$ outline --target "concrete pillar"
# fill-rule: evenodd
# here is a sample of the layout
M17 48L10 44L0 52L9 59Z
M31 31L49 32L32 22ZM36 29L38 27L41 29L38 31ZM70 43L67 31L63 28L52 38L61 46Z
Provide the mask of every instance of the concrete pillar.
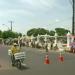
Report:
M70 40L71 36L70 32L68 32L67 35L67 47L70 47L71 39Z
M31 43L33 40L34 36L32 34L31 39Z
M44 42L45 40L45 45L47 42L47 33L45 36Z
M39 42L39 33L37 37L37 42Z
M58 36L56 32L55 33L54 37L55 37L54 43L56 46L57 42L57 36Z

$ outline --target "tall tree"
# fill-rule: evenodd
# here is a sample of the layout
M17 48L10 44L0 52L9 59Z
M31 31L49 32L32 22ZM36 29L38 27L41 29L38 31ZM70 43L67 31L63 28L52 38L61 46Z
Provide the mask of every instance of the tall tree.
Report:
M36 28L38 29L34 28L32 30L31 28L28 32L27 30L27 35L29 36L34 35L32 36L37 36L38 34L41 35L49 34L49 31L43 28Z
M0 38L2 38L2 31L0 29Z
M48 33L52 36L54 36L55 32L55 31L52 30Z
M13 32L10 30L6 31L5 30L2 34L2 36L4 39L9 38L16 38L20 35L21 35L21 33L19 34L20 33L14 32Z
M64 36L65 35L69 32L71 32L69 30L62 28L55 28L56 33L60 36Z

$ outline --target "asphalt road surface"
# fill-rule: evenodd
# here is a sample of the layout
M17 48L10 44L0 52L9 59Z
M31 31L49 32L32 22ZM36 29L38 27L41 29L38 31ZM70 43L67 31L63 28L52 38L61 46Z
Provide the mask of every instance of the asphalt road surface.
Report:
M23 66L21 70L17 69L16 67L12 67L11 65L11 61L9 56L8 55L8 51L9 47L4 46L0 46L0 75L75 75L75 54L66 53L62 54L64 55L64 62L62 63L59 62L57 58L59 54L58 52L50 52L49 55L49 61L52 63L48 64L44 64L45 59L45 55L46 55L45 51L44 51L41 49L30 48L24 47L21 49L26 52L26 58L24 62L24 64L25 64L27 65Z

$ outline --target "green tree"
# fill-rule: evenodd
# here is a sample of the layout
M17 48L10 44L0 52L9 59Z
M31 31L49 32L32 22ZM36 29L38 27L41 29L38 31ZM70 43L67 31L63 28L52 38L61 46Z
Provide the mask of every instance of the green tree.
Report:
M2 34L2 38L6 39L7 38L16 38L20 35L21 35L21 33L19 34L20 33L10 31L9 29L8 31L4 31Z
M41 35L49 34L49 31L43 28L37 28L39 29L34 28L32 30L31 28L28 32L27 30L27 35L29 36L34 35L32 36L37 36L38 34Z
M34 34L36 30L34 27L33 29L31 29L27 31L27 35L30 36Z
M17 33L17 35L21 37L22 35L22 33Z
M2 31L0 29L0 38L2 38Z
M64 36L65 35L69 32L71 32L69 30L62 28L55 28L56 33L60 36Z
M55 30L54 32L53 30L50 31L43 28L36 28L38 29L34 28L29 30L28 29L27 34L28 36L32 36L30 35L37 36L39 33L39 35L43 35L47 34L53 36L55 35L55 31L57 31L56 32L59 36L63 36L67 34L67 33L71 31L68 30L63 28L55 28Z
M48 33L52 36L54 36L55 32L55 31L52 30Z

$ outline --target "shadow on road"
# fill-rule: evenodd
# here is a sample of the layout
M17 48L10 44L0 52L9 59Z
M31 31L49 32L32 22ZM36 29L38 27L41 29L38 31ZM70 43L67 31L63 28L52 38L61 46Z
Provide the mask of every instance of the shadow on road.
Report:
M30 69L28 66L24 65L23 66L22 64L21 69L18 70L22 70L21 71Z

